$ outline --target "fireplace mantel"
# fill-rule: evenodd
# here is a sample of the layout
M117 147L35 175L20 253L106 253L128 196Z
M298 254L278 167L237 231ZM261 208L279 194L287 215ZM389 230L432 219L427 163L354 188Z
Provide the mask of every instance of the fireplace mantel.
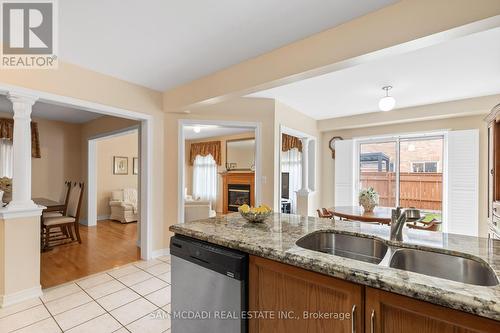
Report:
M221 174L223 181L223 189L222 193L223 199L223 213L226 214L228 213L228 191L229 185L250 185L250 205L253 206L255 205L255 172L226 172Z

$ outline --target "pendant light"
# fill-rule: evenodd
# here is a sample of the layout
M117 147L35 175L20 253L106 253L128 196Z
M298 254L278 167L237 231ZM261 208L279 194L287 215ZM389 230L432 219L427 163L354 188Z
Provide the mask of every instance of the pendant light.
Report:
M389 90L392 89L392 86L385 86L381 89L385 90L386 96L380 99L378 104L381 111L389 111L393 109L394 109L396 102L394 98L395 97L389 96Z

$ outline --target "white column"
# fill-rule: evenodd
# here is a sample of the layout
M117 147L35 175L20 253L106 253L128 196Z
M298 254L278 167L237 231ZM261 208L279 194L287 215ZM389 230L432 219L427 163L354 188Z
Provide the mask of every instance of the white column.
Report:
M36 97L11 93L7 96L13 105L14 116L13 141L13 168L12 191L12 200L8 206L9 209L31 209L37 207L31 199L31 117L32 107L37 99Z
M298 194L304 196L304 195L308 195L310 191L308 183L309 175L308 167L309 159L309 155L308 150L309 146L309 142L310 138L304 137L300 139L302 144L301 168L302 177L302 181L301 188L298 192Z
M300 139L302 144L301 168L301 172L302 180L301 189L297 193L297 214L304 216L309 216L309 197L310 191L308 183L309 177L308 162L309 164L309 154L308 150L309 146L309 138L304 137Z

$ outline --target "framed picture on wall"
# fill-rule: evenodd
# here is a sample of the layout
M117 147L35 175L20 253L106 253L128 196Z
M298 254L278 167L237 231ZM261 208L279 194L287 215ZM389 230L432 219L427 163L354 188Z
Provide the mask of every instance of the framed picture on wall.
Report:
M127 175L128 173L128 157L117 156L113 156L113 174L116 175Z
M134 157L133 160L133 173L134 175L138 175L139 171L139 162L138 157Z

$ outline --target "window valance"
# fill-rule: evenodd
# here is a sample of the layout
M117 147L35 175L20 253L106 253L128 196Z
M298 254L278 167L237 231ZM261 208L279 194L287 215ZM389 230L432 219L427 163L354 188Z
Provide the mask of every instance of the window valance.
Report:
M300 139L294 136L282 133L282 152L286 152L294 148L297 148L299 152L302 152L302 143Z
M210 141L208 142L192 143L190 147L190 164L192 165L197 155L204 156L211 154L215 161L216 161L217 165L221 165L221 141Z
M37 123L31 121L31 142L32 158L40 158L41 156L40 148L39 135ZM13 141L14 119L0 118L0 139L5 139Z

